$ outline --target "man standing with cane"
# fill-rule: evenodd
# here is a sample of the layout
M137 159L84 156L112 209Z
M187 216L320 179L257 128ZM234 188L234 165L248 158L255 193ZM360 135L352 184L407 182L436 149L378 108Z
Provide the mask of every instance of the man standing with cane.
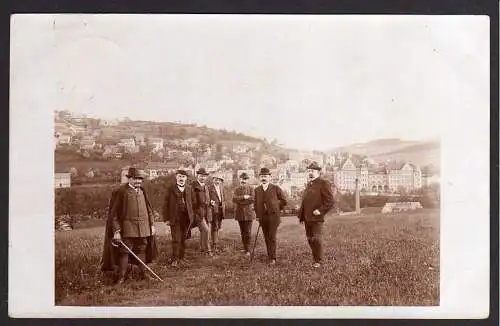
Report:
M145 175L143 171L131 166L127 174L129 181L113 192L106 229L107 238L111 238L109 233L113 233L111 242L105 239L105 244L111 244L118 248L119 252L117 262L114 261L113 249L105 245L103 260L103 268L110 264L118 263L118 275L116 283L121 284L127 279L129 259L129 250L133 252L132 257L136 257L145 263L151 262L157 255L155 239L154 217L152 207L144 190L142 184ZM134 259L133 263L139 265L141 276L144 279L150 279L149 275L145 273L145 267Z
M300 223L305 223L305 229L308 242L311 249L314 261L313 265L314 269L320 267L323 255L322 232L325 214L334 207L334 200L331 183L327 180L320 177L320 172L321 168L316 162L312 162L307 169L308 177L309 181L304 193L301 206L299 210L298 216Z
M270 265L274 265L276 262L276 235L278 227L281 221L281 210L285 207L287 202L283 193L280 187L271 183L270 184L271 174L269 168L261 168L259 175L262 184L255 188L255 213L263 232L266 245L269 263Z

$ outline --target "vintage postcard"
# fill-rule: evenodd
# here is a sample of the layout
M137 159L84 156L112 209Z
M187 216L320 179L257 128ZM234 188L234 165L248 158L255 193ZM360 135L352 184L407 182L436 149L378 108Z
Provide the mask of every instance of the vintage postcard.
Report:
M487 16L351 15L205 15L17 14L11 18L11 153L9 239L9 313L11 317L36 317L343 318L486 318L489 313L489 20Z

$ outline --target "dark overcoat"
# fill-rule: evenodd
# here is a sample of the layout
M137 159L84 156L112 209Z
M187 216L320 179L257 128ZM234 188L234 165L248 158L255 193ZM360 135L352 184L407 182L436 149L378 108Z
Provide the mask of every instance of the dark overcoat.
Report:
M104 241L101 270L106 271L111 271L118 267L120 254L119 247L112 246L112 241L114 234L114 230L116 227L116 214L123 214L126 209L126 201L124 200L128 185L128 184L121 186L113 191L111 197L108 212L108 216L105 230ZM158 252L156 240L156 236L154 235L147 237L146 258L145 264L150 263L156 259ZM148 206L148 211L153 211L146 193L142 188L145 197L146 203ZM129 262L137 265L141 264L130 254ZM153 221L153 217L151 216L149 221Z
M264 216L264 204L266 201L269 203L269 207L267 209L268 214L267 217L272 220L281 220L281 210L287 205L287 201L283 192L280 187L274 184L270 183L266 191L265 192L261 184L257 188L256 186L254 193L255 197L254 210L255 208L256 217L259 219Z
M210 204L210 192L207 185L202 186L196 179L191 185L192 189L192 194L193 202L192 202L195 219L195 224L197 224L202 218L206 218L207 221L210 222L212 221L212 210Z
M316 221L320 222L324 220L325 215L333 208L335 202L331 183L327 180L319 177L309 183L304 192L302 202L299 210L298 217L300 221ZM312 212L318 208L320 215L315 216Z
M166 189L163 203L162 212L163 220L171 225L176 225L179 221L179 215L177 198L175 193L177 185L175 183L170 185ZM186 185L184 190L185 194L185 200L188 214L189 222L192 228L194 222L194 214L192 202L192 190L190 186Z
M252 186L248 185L240 185L234 189L233 198L233 202L235 205L235 211L234 215L236 221L250 221L255 219L255 213L253 208L254 200L254 190ZM244 195L249 195L250 197L245 200Z

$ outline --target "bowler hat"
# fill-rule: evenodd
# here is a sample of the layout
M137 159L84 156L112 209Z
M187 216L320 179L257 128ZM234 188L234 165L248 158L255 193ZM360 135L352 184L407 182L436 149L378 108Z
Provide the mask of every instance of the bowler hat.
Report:
M209 175L209 174L206 170L205 168L200 168L197 172L197 174L204 175Z
M145 175L145 173L144 171L139 169L135 167L130 167L126 176L129 178L135 178L144 179Z
M244 173L241 173L240 177L241 179L245 179L245 180L249 179L249 177L247 173L246 172L242 172Z
M260 169L260 171L259 175L271 175L271 173L269 169L265 167L264 167Z
M311 169L320 171L321 169L321 168L316 161L312 161L314 162L311 162L307 168L307 169Z
M187 171L186 171L182 169L178 169L176 173L177 174L188 176Z

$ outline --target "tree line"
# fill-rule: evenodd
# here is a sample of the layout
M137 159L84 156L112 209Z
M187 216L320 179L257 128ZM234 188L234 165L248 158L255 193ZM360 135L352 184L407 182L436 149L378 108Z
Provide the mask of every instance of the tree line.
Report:
M116 184L104 184L99 186L62 188L55 189L55 216L65 216L72 223L87 219L106 219L112 191L119 186ZM400 201L420 201L424 208L435 208L439 207L439 187L424 188L419 194L398 197L386 196L361 196L360 201L361 208L370 207L383 207L387 202ZM175 174L172 173L166 176L159 177L150 181L144 181L144 187L154 209L157 213L156 218L159 221L165 193L165 189L171 184L175 182ZM355 210L355 194L341 194L337 192L335 195L336 206L335 211L349 212ZM236 185L225 185L227 218L233 218L234 210L234 206L232 200L232 194ZM288 202L284 210L284 215L293 215L297 214L297 208L300 203L300 194L295 198L288 198ZM191 174L188 178L188 182L195 181L194 177Z

